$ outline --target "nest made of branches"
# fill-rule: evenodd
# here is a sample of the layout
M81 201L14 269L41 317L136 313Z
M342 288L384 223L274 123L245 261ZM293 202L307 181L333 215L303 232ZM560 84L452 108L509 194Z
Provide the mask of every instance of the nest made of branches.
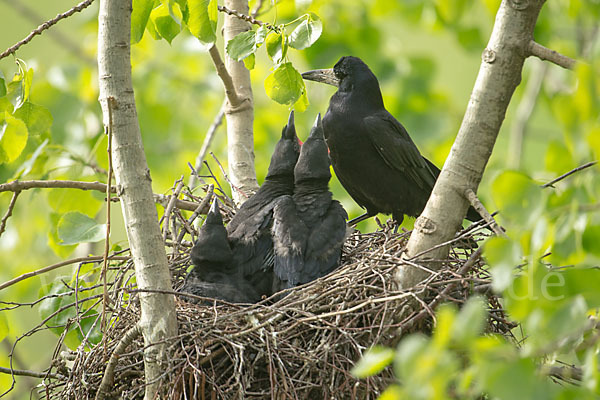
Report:
M476 291L488 296L490 309L488 331L508 334L513 325L505 320L497 300L490 292L490 277L476 251L472 249L454 248L438 273L417 287L401 291L396 288L393 277L398 265L404 263L400 256L408 237L408 232L395 233L390 225L384 225L378 231L364 234L355 232L344 245L341 267L329 275L303 286L289 290L286 296L275 302L267 300L247 307L214 301L209 306L190 303L183 296L177 299L178 336L168 340L169 362L165 367L162 397L171 399L254 398L300 399L313 398L376 398L394 379L389 369L376 376L360 380L351 375L350 370L366 349L375 344L393 345L406 333L415 331L430 332L434 322L433 310L438 303L448 301L460 304ZM126 291L113 290L110 323L100 344L87 351L72 352L57 358L53 370L65 379L51 380L44 390L59 398L89 399L95 397L104 375L108 359L128 332L138 321L140 312L134 285L121 277L121 284L128 287ZM143 340L138 335L119 356L114 371L114 384L108 393L109 398L144 398ZM176 287L180 285L189 262L188 248L182 245L170 257ZM131 266L123 265L123 275L132 270ZM470 233L469 238L476 239L477 235Z

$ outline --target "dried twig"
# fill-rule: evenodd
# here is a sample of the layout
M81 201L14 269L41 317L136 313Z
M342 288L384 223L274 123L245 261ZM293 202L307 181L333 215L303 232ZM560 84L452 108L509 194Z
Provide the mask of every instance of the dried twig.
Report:
M222 6L218 6L218 10L227 14L231 15L255 25L264 26L268 29L279 33L279 28L267 22L262 21L258 20L253 16L249 16L241 13L235 10L231 10L226 7Z
M94 2L94 0L85 0L80 3L66 12L59 14L54 18L45 22L39 26L34 30L25 38L9 48L0 54L0 60L10 55L15 53L20 47L26 44L32 40L34 36L39 35L44 31L52 26L61 20L69 17L75 13L81 11L86 8Z
M222 123L225 113L226 101L224 101L219 111L215 117L212 123L207 132L202 146L196 158L195 163L193 170L195 173L191 174L189 182L189 186L191 189L195 188L197 181L197 175L201 169L205 158L209 148L211 144L215 134L218 128Z
M68 379L64 376L59 374L47 372L38 372L27 370L21 370L8 368L4 367L0 367L0 373L15 375L32 377L44 379L48 378L60 380L65 380Z

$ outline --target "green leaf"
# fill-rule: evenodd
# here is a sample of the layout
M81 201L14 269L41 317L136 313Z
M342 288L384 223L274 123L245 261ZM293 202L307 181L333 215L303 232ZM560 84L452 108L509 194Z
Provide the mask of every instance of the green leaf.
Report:
M304 83L301 76L291 63L283 63L265 79L265 89L268 96L273 100L281 104L290 105L294 104L302 95L305 90Z
M289 39L289 45L294 48L301 50L309 47L317 41L322 32L322 23L319 17L315 13L310 13L307 19L298 25L291 33Z
M401 399L405 397L405 394L401 386L396 384L391 384L378 398L378 400L396 400Z
M7 91L6 87L6 83L5 78L1 70L0 72L0 97L2 97L6 95Z
M249 56L243 59L244 64L247 69L250 70L254 69L255 63L255 54L250 54Z
M256 31L247 31L241 33L237 35L227 43L226 50L230 57L235 61L239 61L247 57L255 52L257 48L256 37Z
M417 360L421 357L427 348L429 343L427 338L420 334L414 334L404 338L403 339L398 346L395 358L394 359L394 368L396 376L401 379L411 376L414 372L415 365L417 364Z
M133 7L131 19L131 44L138 43L142 38L148 22L151 13L154 6L154 0L133 0Z
M42 106L36 105L30 102L27 102L14 113L14 117L15 117L23 121L26 125L30 136L39 136L48 132L49 131L53 121L53 117L48 109Z
M49 213L50 224L50 228L47 235L48 239L48 245L56 255L62 258L67 258L77 247L77 245L71 245L69 246L60 244L60 240L57 233L57 226L61 216L60 214L53 212Z
M0 164L5 163L9 163L17 159L25 147L28 139L28 132L27 127L24 122L12 116L6 111L3 116L0 116Z
M90 217L94 217L98 212L104 203L97 199L91 191L87 191L76 189L51 189L47 191L48 203L57 214L64 214L70 211L78 211Z
M582 243L584 250L595 255L596 256L600 257L600 225L587 225L583 233L582 238Z
M375 375L380 372L393 361L394 355L394 350L380 346L375 346L366 351L351 371L351 373L358 378L364 378Z
M285 35L282 33L271 32L267 36L265 40L267 52L269 56L276 64L282 61L287 51L287 45L285 39Z
M99 224L94 220L83 214L78 212L68 212L61 217L58 223L57 232L62 244L69 245L87 242L97 242L105 239L106 233L106 224Z
M66 294L72 291L61 281L58 280L40 289L40 297L51 295L52 297L47 298L40 302L39 311L40 317L44 320L62 308L74 302L75 300L73 294ZM64 331L64 327L70 318L74 318L76 314L76 311L74 307L68 307L50 318L45 324L49 327L51 331L58 335L59 335Z
M474 339L482 333L486 319L486 305L484 301L481 297L472 297L461 310L455 320L453 326L453 332L452 337L460 343L468 347L471 342Z
M491 266L492 282L493 289L497 292L501 292L510 286L514 278L515 269L522 261L522 257L519 245L507 238L496 236L486 241L484 246L485 256Z
M181 29L180 25L172 18L169 8L167 4L163 3L158 7L154 9L151 13L150 18L154 24L157 33L169 43L180 33ZM178 6L174 8L181 13L181 12Z
M501 217L520 226L527 225L538 218L540 213L544 206L542 191L543 189L536 184L526 175L516 171L504 171L496 178L492 184L492 196L497 208L500 210Z
M22 105L24 101L24 97L23 86L22 80L14 80L8 84L7 91L7 97L12 105L13 105L14 109L18 109Z
M264 43L268 32L268 30L265 25L263 25L259 27L256 32L256 42L258 47L260 47L260 45Z
M299 112L303 112L308 108L309 104L308 98L307 95L306 90L304 90L301 97L294 104L294 109Z
M189 14L188 28L192 34L205 44L210 44L215 42L216 38L216 32L218 13L217 4L217 0L188 0Z

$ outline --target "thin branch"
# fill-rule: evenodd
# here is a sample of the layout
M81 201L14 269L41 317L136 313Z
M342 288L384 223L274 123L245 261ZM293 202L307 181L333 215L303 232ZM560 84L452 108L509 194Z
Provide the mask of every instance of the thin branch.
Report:
M7 221L12 215L13 210L16 203L16 201L20 193L20 191L14 191L13 195L9 204L8 209L5 215L2 219L0 223L0 237L4 232L6 227L6 223Z
M528 81L522 98L517 108L515 117L510 134L509 144L510 148L508 160L508 164L509 168L520 169L523 149L523 143L527 126L536 105L539 94L549 66L550 65L537 59L531 59L532 63Z
M32 40L34 36L39 35L44 31L54 25L61 20L69 17L75 13L81 11L86 8L94 2L94 0L84 0L76 6L65 12L61 14L59 14L53 19L47 21L39 26L34 30L24 39L20 41L6 50L0 55L0 60L10 55L15 53L20 47L26 44Z
M86 54L81 45L70 37L57 29L48 30L48 34L63 48L90 65L96 65L96 60ZM33 9L19 0L2 0L14 9L24 17L37 26L45 19Z
M254 16L251 16L240 13L238 11L229 9L229 8L222 6L218 6L218 10L227 14L231 15L255 25L264 26L268 29L272 30L279 33L279 28L267 22L261 21L254 18ZM255 11L259 11L256 8Z
M598 162L596 161L591 161L576 168L560 176L545 184L541 186L542 188L553 187L554 184L558 182L575 173L590 167L596 164Z
M80 263L89 263L102 261L104 258L104 256L92 256L90 257L81 257L73 259L60 262L40 269L23 274L6 282L0 285L0 290L4 289L26 279L48 272L61 267L73 264ZM122 261L131 259L130 257L124 256L110 256L109 259L112 260L120 260Z
M95 398L97 400L101 400L106 398L106 395L110 393L110 390L114 384L114 371L121 354L123 354L128 346L138 337L140 336L142 332L140 326L136 324L126 332L124 336L119 341L110 358L105 370L102 380Z
M169 201L166 208L165 207L164 218L165 218L163 228L163 240L166 241L169 230L169 225L171 213L176 201L182 190L184 185L183 180L183 175L178 181L175 189L173 193L170 197ZM173 234L175 235L176 233L174 230Z
M210 55L216 68L218 75L222 80L227 98L232 107L236 108L240 105L242 101L239 96L234 86L232 78L227 69L224 63L216 46L214 44L209 50Z
M60 380L67 380L67 377L62 375L48 372L38 372L27 370L21 370L8 368L4 367L0 367L0 373L15 375L21 376L25 376L44 379L49 378Z
M243 191L238 187L232 183L224 169L220 162L214 154L213 152L210 152L210 154L213 158L217 164L221 171L225 179L233 189L239 193L247 199L251 197Z
M472 189L465 189L465 195L470 202L473 207L482 217L488 224L490 228L497 235L502 237L506 237L505 233L485 207L481 202L477 196Z
M252 18L256 18L260 12L262 7L264 3L264 0L258 0L257 3L254 8L251 12L250 15Z
M561 54L542 45L541 45L533 40L531 40L528 45L527 49L529 56L536 56L542 60L546 60L551 62L566 69L572 69L576 66L577 61Z
M214 193L214 184L210 184L207 191L205 196L197 208L190 217L187 221L190 226L191 226L199 214L203 213L206 213ZM176 243L181 243L182 240L185 234L185 230L183 228L177 239Z
M106 192L106 184L99 182L90 182L63 180L42 180L20 181L17 180L4 184L0 184L0 192L10 191L13 192L37 188L64 188L69 189L92 190L103 192ZM177 199L175 205L176 207L183 210L191 211L195 211L199 203ZM158 194L154 194L154 201L166 207L169 200L169 196ZM117 193L117 190L116 186L111 186L111 193Z
M206 135L202 146L196 158L195 163L194 169L196 173L192 173L190 177L189 186L192 190L195 187L198 180L197 175L201 169L205 158L213 139L218 127L221 125L225 114L226 101L224 101L218 113L215 117L211 125L208 130Z

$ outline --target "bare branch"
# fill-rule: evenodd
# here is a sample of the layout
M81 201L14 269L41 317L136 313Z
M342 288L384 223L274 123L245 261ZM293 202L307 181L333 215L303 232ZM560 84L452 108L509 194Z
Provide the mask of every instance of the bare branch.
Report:
M20 193L20 191L14 191L13 195L9 204L8 209L5 215L2 219L0 223L0 237L4 232L6 227L6 223L8 219L12 214L17 199Z
M12 375L25 376L44 379L49 378L61 380L66 380L67 378L65 376L58 374L47 372L38 372L27 370L22 370L0 367L0 373L3 373Z
M81 257L73 259L60 262L40 269L23 274L4 283L0 285L0 290L4 289L26 279L54 270L61 267L73 264L80 263L86 263L99 262L103 260L105 256L92 256L90 257ZM113 260L128 260L131 258L127 256L109 256L108 259Z
M103 192L106 192L106 184L99 182L90 182L63 180L42 180L20 181L17 180L4 184L0 184L0 192L10 191L14 192L36 188L64 188L69 189L92 190ZM199 203L177 199L175 205L179 209L190 211L195 211ZM169 197L161 194L154 194L154 201L164 206L168 205ZM111 186L111 193L116 193L117 191L116 186Z
M256 18L258 14L259 14L264 3L264 0L258 0L258 1L254 8L251 12L250 15L252 18Z
M215 134L218 128L222 123L224 117L226 105L226 101L224 101L218 113L215 117L211 125L208 130L203 143L201 149L196 158L195 163L194 169L196 173L192 173L189 182L189 186L192 190L196 185L198 179L197 175L202 167L202 165Z
M579 171L583 170L592 166L596 164L598 162L596 161L591 161L576 168L560 176L545 184L541 186L542 188L553 187L554 184Z
M497 223L492 216L481 202L477 196L472 189L469 188L465 190L465 195L470 202L473 207L482 217L488 224L489 226L495 234L502 237L506 237L505 233L502 229Z
M166 208L165 207L164 218L165 218L163 228L163 240L166 241L169 231L169 224L171 213L179 196L182 190L184 185L183 180L183 175L178 181L175 189L170 197L169 201ZM174 230L173 234L175 235L176 233Z
M279 33L279 28L267 22L261 21L254 18L255 17L254 13L259 11L259 5L252 13L253 15L251 16L240 13L238 11L229 9L229 8L222 6L218 6L218 10L227 14L231 15L255 25L264 26L268 29L272 30ZM262 1L259 2L262 4Z
M535 41L531 40L528 45L527 49L529 53L529 56L534 55L542 60L546 60L551 62L566 69L572 69L576 66L577 61L561 54L544 46L539 44Z
M235 108L239 106L242 102L234 86L232 78L227 69L224 63L216 46L214 44L209 50L209 54L210 54L218 74L222 81L225 89L225 93L229 102L231 106Z
M69 17L75 13L81 11L86 8L94 2L94 0L84 0L76 6L65 12L61 14L59 14L54 18L40 25L25 38L9 48L0 54L0 60L10 55L15 53L20 47L26 44L32 40L34 36L39 35L44 31L54 25L61 20Z

